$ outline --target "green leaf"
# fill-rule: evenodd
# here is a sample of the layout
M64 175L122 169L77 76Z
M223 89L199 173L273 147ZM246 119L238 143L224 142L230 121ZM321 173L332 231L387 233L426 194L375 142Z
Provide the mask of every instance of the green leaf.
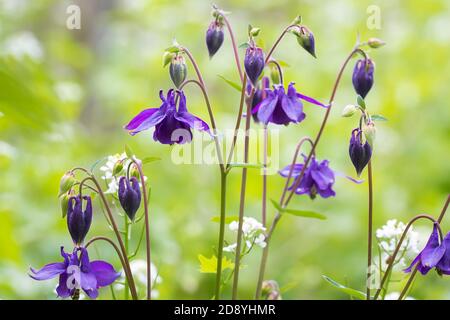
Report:
M234 221L238 221L239 220L239 216L235 215L231 216L227 216L225 219L225 224L228 224ZM220 216L215 216L211 218L211 221L214 222L220 223Z
M242 91L242 89L241 85L228 79L221 75L218 75L218 77L220 77L222 79L228 84L235 89L240 92Z
M350 296L360 300L366 300L366 294L358 290L350 288L339 283L328 277L324 275L321 276L329 283L336 288L342 292L347 294Z
M323 220L327 219L327 217L321 214L312 211L306 210L300 210L294 209L282 208L278 202L272 199L270 199L271 203L272 203L278 212L282 213L286 213L297 216L302 217L309 218L313 218Z
M286 67L290 67L290 65L286 62L282 60L278 60L277 58L276 62L277 61L279 65L286 68Z
M246 42L241 44L240 43L239 48L241 48L245 49L249 47L249 44Z
M142 164L146 164L157 161L161 160L161 158L157 157L153 157L149 156L151 157L147 157L143 159L142 160Z
M165 49L166 52L173 53L177 53L181 50L180 49L178 45L173 45Z
M381 115L375 114L376 115L372 115L370 116L371 120L376 121L387 121L389 120L385 117Z
M217 258L214 254L211 258L206 258L206 257L200 254L199 253L198 258L200 262L200 272L203 273L216 273L217 269ZM228 269L233 270L234 268L234 263L229 259L228 259L224 256L222 259L222 271Z
M323 215L312 211L306 210L287 209L284 209L284 212L289 214L301 217L318 219L322 220L326 220L327 218L327 217Z
M133 158L134 154L130 147L127 145L125 145L125 152L128 158Z
M366 105L364 100L359 94L357 97L357 104L364 110L366 109Z
M232 169L233 167L244 168L254 168L259 169L263 167L263 165L261 164L242 163L241 163L230 163L229 165Z

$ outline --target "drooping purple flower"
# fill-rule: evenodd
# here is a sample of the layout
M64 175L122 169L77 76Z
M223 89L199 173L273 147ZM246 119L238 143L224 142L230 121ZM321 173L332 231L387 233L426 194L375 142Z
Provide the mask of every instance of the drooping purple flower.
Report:
M441 246L445 248L445 251L442 257L436 266L436 268L439 274L441 274L450 275L450 232L446 234L446 235L442 241Z
M73 296L77 290L82 289L91 299L96 299L98 295L98 289L111 284L120 276L120 272L116 272L113 266L105 261L99 260L90 262L88 253L86 249L82 247L76 247L71 254L64 251L64 247L61 247L61 254L64 259L63 262L50 263L38 270L30 267L30 277L36 280L48 280L59 276L59 283L56 289L58 297L65 298Z
M82 199L79 195L69 199L67 215L67 223L69 232L75 245L81 245L90 228L92 220L92 202L90 196L83 196ZM83 212L83 199L86 203L85 209Z
M306 168L303 176L294 193L301 195L304 194L308 194L312 200L315 198L317 194L324 198L335 196L335 192L332 188L335 181L335 173L329 166L329 160L324 160L319 163L313 155L310 161L308 167ZM291 175L293 183L289 188L290 191L298 181L297 181L304 166L304 164L295 164ZM290 164L283 169L279 171L280 175L284 177L288 177L292 166ZM305 162L307 157L303 155Z
M357 172L358 177L361 173L370 160L372 154L372 150L370 145L367 140L363 145L362 140L362 132L358 127L352 131L352 135L350 141L349 150L349 154L352 162Z
M265 61L264 54L261 48L258 47L251 43L250 46L246 50L244 61L244 65L246 73L251 83L256 86L258 79L262 72L265 66Z
M132 136L144 130L155 127L153 136L154 140L163 144L167 144L171 145L175 143L180 144L189 143L192 139L192 134L191 129L209 132L209 127L206 122L188 112L186 105L186 97L182 91L177 91L179 103L177 111L176 100L176 92L172 89L167 92L167 97L164 97L162 89L160 92L160 97L162 101L162 105L158 108L145 109L135 117L124 127Z
M352 80L354 88L357 94L364 98L366 97L372 86L374 81L374 65L373 61L369 58L365 59L360 59L356 62L353 73Z
M216 20L212 22L211 23L208 28L206 34L206 42L210 58L212 58L214 54L218 51L223 43L224 39L223 24Z
M274 90L266 89L266 98L261 101L258 105L254 107L252 112L257 114L259 121L265 124L272 123L281 125L287 125L291 122L296 123L301 122L306 116L303 110L303 104L301 100L304 100L313 104L321 106L326 108L327 106L314 99L301 94L297 92L292 82L288 85L287 95L282 85L274 85Z
M313 33L309 29L304 26L301 26L296 34L298 43L309 53L315 58L316 58L315 49L315 41Z
M441 260L443 261L440 266L444 272L448 272L448 266L449 258L447 253L446 255L446 244L449 235L446 236L445 242L439 243L438 227L436 222L433 227L432 233L425 247L424 248L413 261L409 267L403 270L408 273L411 272L412 268L417 265L417 268L420 273L424 275L428 273L432 268L436 267ZM445 259L442 259L444 256L445 255Z
M134 220L136 213L139 208L141 200L141 195L139 183L136 177L131 177L129 180L126 176L122 176L119 181L118 193L118 197L122 207L132 222Z

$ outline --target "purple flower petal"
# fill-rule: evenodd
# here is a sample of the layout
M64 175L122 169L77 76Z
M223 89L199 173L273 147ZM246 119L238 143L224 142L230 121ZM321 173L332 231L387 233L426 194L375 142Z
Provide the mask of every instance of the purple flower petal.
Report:
M317 100L310 97L297 92L297 94L296 92L297 97L310 103L313 104L320 106L324 108L329 108L330 106L322 103Z
M274 92L268 91L267 90L268 96L263 101L256 106L258 119L263 123L266 124L270 121L273 111L274 111L278 101L278 96L273 93Z
M450 231L444 238L442 244L442 245L445 249L445 253L440 260L436 267L442 274L450 275Z
M58 297L62 298L66 298L70 296L71 296L71 290L68 289L67 284L68 277L67 273L64 273L59 276L59 283L56 289L56 294L57 292Z
M335 180L334 173L328 166L328 162L329 161L325 160L315 169L317 170L311 170L311 175L319 189L323 190L328 189L330 185L334 184Z
M288 88L288 94L286 95L283 93L280 98L281 98L281 105L283 110L288 117L295 122L300 122L305 118L305 114L303 112L303 106L300 99L297 98L295 88L291 82ZM280 90L285 90L281 88Z
M158 124L163 121L166 116L165 110L158 108L150 108L152 109L147 109L141 112L130 121L124 128L129 131L130 135L135 135L141 131L146 130Z
M303 167L303 164L294 164L294 167L292 173L292 177L295 177L299 175ZM279 174L284 177L288 177L290 171L291 165L286 166L286 167L279 171Z
M434 224L433 231L424 249L420 254L421 258L421 262L423 266L433 268L439 261L445 253L445 246L439 244L439 236L437 226L438 225Z
M120 277L120 272L116 272L113 266L110 264L104 261L98 260L91 262L91 271L95 276L97 280L97 287L102 287L107 286L111 284L119 277Z
M51 279L57 276L66 271L66 264L62 262L63 263L51 263L46 265L42 268L38 270L31 268L30 269L31 272L30 277L36 280L46 280Z

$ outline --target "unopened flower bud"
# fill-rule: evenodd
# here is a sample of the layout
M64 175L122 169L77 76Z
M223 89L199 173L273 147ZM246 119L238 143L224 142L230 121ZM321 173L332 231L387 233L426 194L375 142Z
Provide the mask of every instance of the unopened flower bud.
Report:
M264 54L261 48L258 47L252 44L246 49L246 52L244 60L244 64L245 70L250 81L255 87L259 77L263 71L265 65L265 61Z
M300 27L295 29L294 29L293 33L297 36L297 40L300 45L308 52L314 57L316 58L315 49L315 41L313 33L307 28L303 26Z
M79 194L78 196L70 198L68 203L67 220L68 229L74 243L78 246L82 244L90 228L92 220L92 202L90 196L84 196L81 198ZM86 203L85 209L83 212L83 199Z
M272 81L272 83L276 84L280 84L281 82L281 77L280 72L277 66L273 64L270 64L270 77Z
M130 176L132 177L136 177L134 178L140 179L140 173L136 165L134 164L132 164L132 166L130 170Z
M121 171L122 173L124 163L123 160L118 160L114 165L112 172L113 176L115 176L119 174Z
M211 23L208 28L206 34L206 42L210 58L212 58L215 53L219 50L223 43L224 39L223 24L219 21L217 19Z
M172 60L170 64L169 69L170 76L176 88L179 88L181 84L185 81L187 74L187 68L184 57L180 54L175 56Z
M124 210L132 222L135 217L136 213L139 208L141 200L141 195L139 183L136 177L132 177L129 179L123 176L119 179L118 197L121 205Z
M373 150L373 141L375 140L376 134L376 128L374 122L370 121L369 123L364 123L362 127L362 130L366 139L372 148Z
M365 59L361 59L357 61L354 69L353 74L352 80L354 88L357 94L364 98L366 97L372 86L374 81L374 65L373 61L369 58Z
M358 177L361 173L370 160L372 154L372 150L368 142L362 143L362 132L358 127L352 131L352 136L350 140L349 153L352 162L357 172Z
M347 105L343 110L341 116L344 117L349 117L353 116L358 109L358 107L354 105Z
M167 51L165 51L163 55L163 67L164 67L170 63L171 63L171 62L176 55L175 53Z
M367 43L371 48L378 48L385 45L386 43L383 41L377 38L370 38Z
M69 191L73 185L77 182L75 176L75 174L71 171L67 171L62 177L60 181L59 191L59 195L61 195Z
M267 280L263 282L262 287L262 294L265 298L267 300L281 300L281 295L278 283L276 281L272 280Z

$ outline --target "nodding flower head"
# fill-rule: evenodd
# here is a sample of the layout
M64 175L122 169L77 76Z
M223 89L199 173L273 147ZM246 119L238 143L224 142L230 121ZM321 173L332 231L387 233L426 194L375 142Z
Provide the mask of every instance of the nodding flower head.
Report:
M288 87L287 93L282 85L274 85L274 90L267 89L265 90L266 96L259 104L254 107L252 112L256 113L259 121L265 124L272 123L280 125L287 125L292 122L297 123L301 122L306 116L303 110L303 104L301 100L304 100L313 104L321 106L326 108L327 106L314 99L297 92L294 86L294 83L290 83Z
M90 196L83 196L82 199L79 195L69 199L67 215L67 221L68 229L74 243L74 244L78 246L82 244L90 228L92 220L92 202ZM87 202L85 208L83 211L83 201Z
M361 173L370 160L372 154L372 150L370 145L367 140L363 144L362 139L362 132L358 127L352 131L352 135L350 141L349 150L349 154L352 162L356 170L358 177Z
M92 300L98 298L98 289L112 284L121 274L115 271L112 265L102 260L90 261L88 253L86 248L75 248L72 253L66 253L61 246L61 254L64 259L64 262L57 262L48 264L39 270L30 268L30 277L39 281L52 279L59 275L59 284L56 289L57 296L63 298L74 297L81 288Z
M219 50L223 43L224 39L223 24L217 19L212 22L211 23L208 28L206 34L206 42L210 58L212 58L217 51Z
M244 65L246 73L251 83L256 86L258 79L262 72L265 66L265 61L264 54L261 48L258 47L251 43L250 46L246 50L244 61Z
M132 136L142 131L155 127L153 136L154 140L164 144L181 144L191 142L192 138L192 134L191 129L196 129L200 131L205 131L209 133L209 127L206 122L188 112L186 105L186 97L182 91L175 91L172 89L167 92L167 97L164 97L162 89L160 92L160 96L162 103L159 108L152 108L144 110L136 116L124 127ZM176 101L178 99L178 111Z
M124 210L132 222L134 220L136 213L139 208L141 200L141 195L139 183L135 176L129 179L123 175L119 180L118 197L121 205Z
M450 253L447 253L446 245L450 243L450 234L447 234L444 240L440 244L439 240L438 225L436 222L433 227L433 230L427 243L424 248L416 257L412 262L410 266L403 271L407 272L411 272L412 268L417 265L417 268L419 272L424 275L430 270L436 266L438 272L440 271L443 273L450 274Z
M172 60L169 67L169 73L172 80L177 89L178 88L179 88L181 84L185 81L187 74L187 68L184 57L180 54L177 54Z
M293 169L290 164L279 172L281 176L288 177L291 169L292 168L292 174L293 182L289 189L291 191L295 184L298 184L294 192L299 195L308 194L312 200L319 194L323 198L327 198L335 195L335 192L332 188L335 181L335 173L329 166L329 160L324 160L319 163L313 155L308 166L305 171L299 184L297 180L300 176L301 171L303 170L304 164L295 164ZM307 156L303 155L305 162Z
M365 98L368 93L372 87L374 80L374 65L373 61L369 58L365 59L361 59L357 61L354 68L352 80L354 88L357 94L364 98Z

